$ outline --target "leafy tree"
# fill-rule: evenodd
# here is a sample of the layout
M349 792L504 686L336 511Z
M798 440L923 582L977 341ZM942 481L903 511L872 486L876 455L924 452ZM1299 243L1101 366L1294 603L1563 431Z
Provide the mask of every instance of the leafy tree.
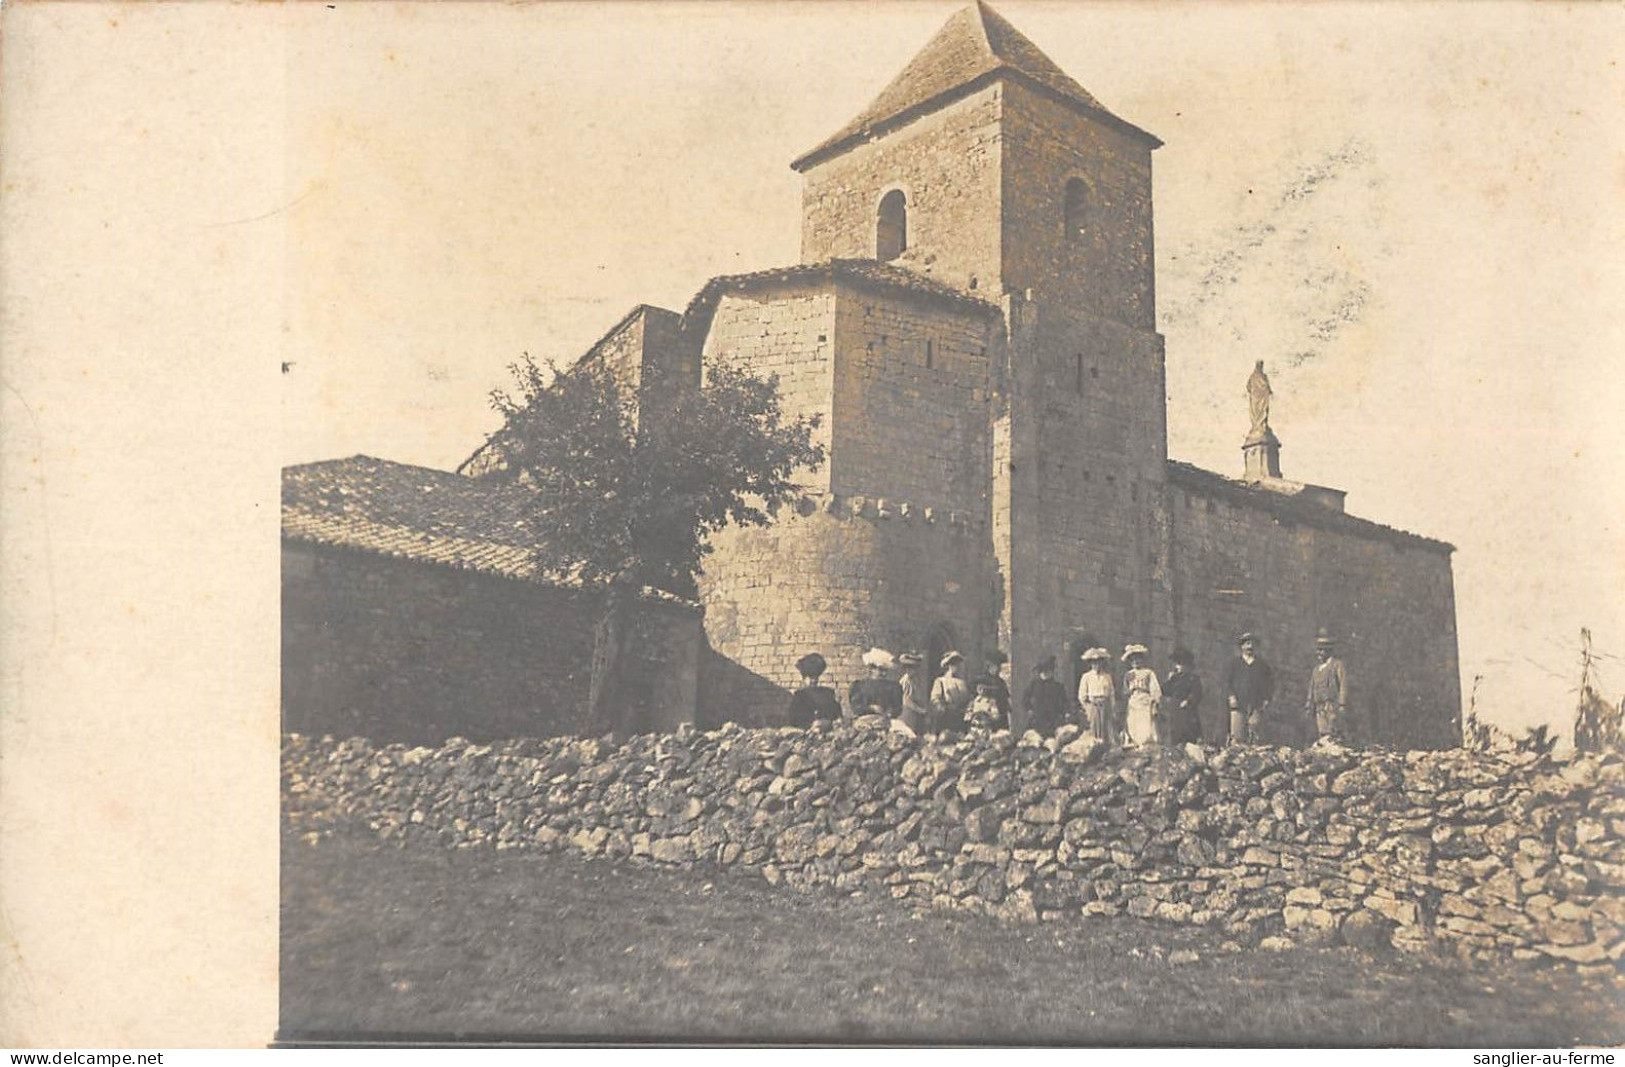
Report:
M504 475L536 490L530 518L540 535L533 559L546 571L573 576L604 589L584 731L628 733L627 707L619 695L619 666L631 609L646 586L692 598L712 534L726 525L765 525L771 506L796 489L795 474L822 464L825 449L811 440L819 417L788 417L782 407L776 376L763 377L727 358L708 361L703 389L682 382L647 364L635 388L618 381L601 359L562 370L540 366L528 356L510 368L514 387L493 392L491 400L506 422L495 442Z

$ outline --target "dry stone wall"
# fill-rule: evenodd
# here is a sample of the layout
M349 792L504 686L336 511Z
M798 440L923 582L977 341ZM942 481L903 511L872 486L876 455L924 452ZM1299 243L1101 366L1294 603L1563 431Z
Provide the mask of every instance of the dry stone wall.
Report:
M1214 928L1227 937L1263 944L1344 942L1369 949L1439 947L1478 957L1555 961L1608 970L1625 954L1625 764L1617 757L1559 762L1511 750L1492 754L1245 748L1106 753L1068 727L1055 739L1000 734L916 740L861 720L806 730L725 727L714 732L639 736L618 749L601 740L545 739L478 745L457 739L435 750L289 735L284 744L283 780L287 828L314 842L335 831L360 829L405 845L557 851L679 868L741 868L785 887L884 894L914 908L970 909L1014 920L1069 922L1116 914Z

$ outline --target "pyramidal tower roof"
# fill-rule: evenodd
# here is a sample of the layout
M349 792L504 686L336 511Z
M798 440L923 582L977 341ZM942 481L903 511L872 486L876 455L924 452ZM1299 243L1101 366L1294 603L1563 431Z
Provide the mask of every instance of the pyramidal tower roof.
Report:
M856 118L827 140L791 163L794 170L803 170L879 134L939 108L1004 76L1020 80L1042 93L1093 114L1109 124L1150 142L1154 148L1162 143L1152 135L1113 114L1009 22L982 0L955 13L905 68Z

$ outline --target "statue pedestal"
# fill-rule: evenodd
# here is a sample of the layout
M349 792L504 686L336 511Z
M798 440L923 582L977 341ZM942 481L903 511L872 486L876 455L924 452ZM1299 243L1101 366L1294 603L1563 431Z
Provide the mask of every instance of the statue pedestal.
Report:
M1282 478L1279 460L1280 442L1267 425L1260 430L1249 434L1242 447L1244 458L1244 480L1253 481Z

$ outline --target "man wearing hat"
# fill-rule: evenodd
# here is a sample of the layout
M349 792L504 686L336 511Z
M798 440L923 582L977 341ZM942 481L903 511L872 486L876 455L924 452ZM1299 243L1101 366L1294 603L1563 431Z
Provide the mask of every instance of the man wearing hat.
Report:
M944 673L937 678L932 687L930 699L934 722L933 726L939 732L962 731L965 725L964 718L973 696L973 692L963 676L963 657L958 651L948 651L942 658L939 664Z
M1306 716L1320 738L1343 742L1347 723L1347 688L1345 667L1340 658L1335 655L1335 642L1323 627L1314 642L1318 662L1311 673L1305 707Z
M849 709L852 717L870 714L880 714L889 717L901 715L903 703L901 685L887 675L895 663L893 656L886 650L873 647L862 655L862 661L869 671L868 677L858 679L849 687Z
M1078 702L1083 711L1085 723L1094 736L1107 745L1111 745L1116 735L1116 686L1109 669L1110 654L1103 646L1087 649L1082 658L1086 671L1080 680L1078 690Z
M805 728L817 720L838 720L841 716L841 709L834 690L817 682L827 667L825 659L818 653L814 652L803 656L796 662L796 667L804 682L803 686L794 693L790 703L788 716L790 725Z
M1226 701L1229 709L1229 740L1233 743L1259 743L1263 738L1263 723L1274 692L1273 671L1259 653L1259 640L1255 634L1246 631L1238 639L1239 656L1231 663L1225 682Z
M1024 691L1023 706L1027 727L1038 732L1041 736L1053 736L1063 722L1067 708L1066 688L1053 677L1058 660L1053 654L1042 658L1034 668L1035 676Z

